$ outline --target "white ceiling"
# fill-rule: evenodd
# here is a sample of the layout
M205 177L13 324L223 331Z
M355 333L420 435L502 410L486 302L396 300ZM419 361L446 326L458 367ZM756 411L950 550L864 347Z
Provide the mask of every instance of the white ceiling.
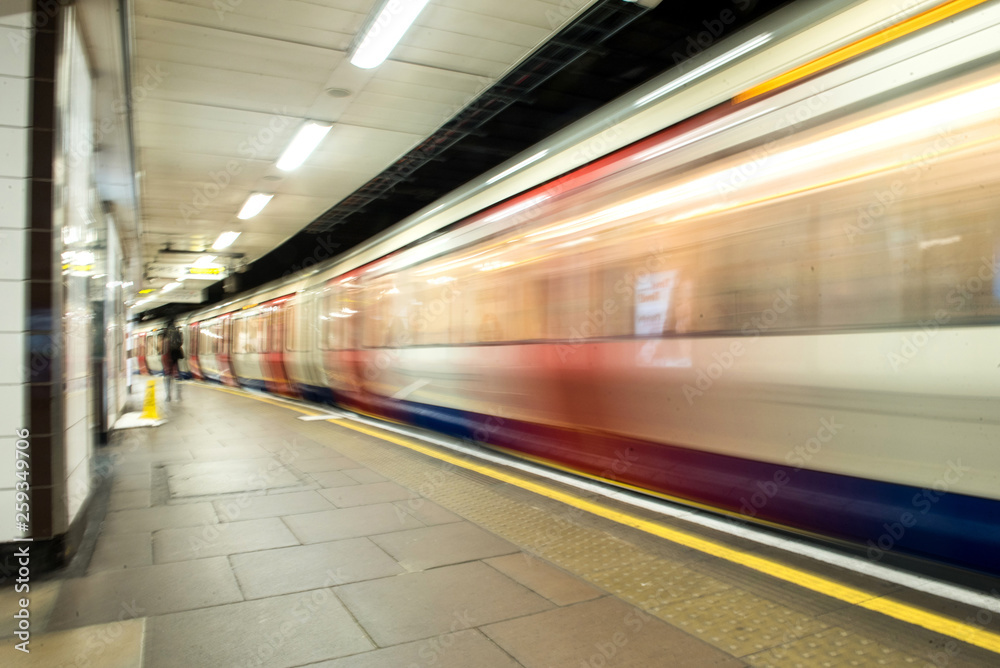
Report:
M348 63L346 51L377 0L134 0L133 101L141 193L141 227L144 262L151 262L168 241L174 249L203 250L225 229L244 232L228 251L242 253L249 262L270 251L406 153L574 17L564 8L571 3L577 15L594 0L567 3L561 0L432 0L386 62L375 70L361 70ZM336 122L330 134L301 168L286 174L273 165L305 118ZM275 192L273 200L256 218L240 222L235 216L251 191ZM350 96L335 98L325 92L332 88L350 90Z

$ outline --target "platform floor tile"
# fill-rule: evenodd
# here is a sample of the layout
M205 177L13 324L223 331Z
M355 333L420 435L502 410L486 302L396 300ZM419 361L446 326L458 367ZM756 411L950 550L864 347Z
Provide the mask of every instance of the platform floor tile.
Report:
M521 668L521 664L517 662L477 630L463 630L340 659L315 664L308 668L422 668L426 667L441 668Z
M617 668L647 668L654 666L736 667L744 665L741 661L637 609L611 597L603 598L490 625L483 628L484 633L527 668L546 668L552 666L613 666Z
M386 646L445 634L552 608L554 604L479 561L334 588L337 594L379 646Z
M219 523L211 525L160 530L153 535L153 549L154 563L166 563L298 545L298 541L281 519L272 517L252 520Z
M104 571L78 578L71 578L64 581L49 624L49 630L57 630L98 623L105 623L143 616L149 616L241 601L243 598L226 557L211 558L157 565L124 570Z
M511 578L545 597L557 605L564 606L604 596L605 592L585 582L554 567L548 563L527 553L520 553L486 559L485 563Z
M314 490L269 495L263 494L250 495L214 501L213 506L221 522L232 522L301 514L335 509L333 505Z
M407 570L416 571L518 552L518 547L468 522L458 522L374 536L370 539L394 558Z
M135 668L143 663L146 619L139 618L81 627L32 637L28 646L30 652L23 653L14 648L17 639L0 640L0 653L6 660L5 666L16 666L20 668L47 668L77 666L99 666L103 668Z
M405 572L404 568L368 538L355 538L345 540L233 555L231 559L236 577L245 596L250 599L284 594L311 589L326 579L332 584L344 584L396 575Z
M295 515L285 518L286 523L302 543L317 543L415 528L423 526L418 520L391 504L381 504Z
M373 649L374 645L330 589L317 589L312 591L154 617L148 621L147 655L144 665L148 668L191 668L197 666L266 666L270 668L289 668Z

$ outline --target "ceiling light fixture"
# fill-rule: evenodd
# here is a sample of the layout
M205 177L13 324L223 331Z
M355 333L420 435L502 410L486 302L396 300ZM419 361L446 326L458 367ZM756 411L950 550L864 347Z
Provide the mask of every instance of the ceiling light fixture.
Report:
M216 258L216 256L210 255L203 255L198 258L193 264L193 266L198 267L205 267L211 265Z
M285 150L279 159L276 166L283 171L290 171L301 165L304 161L316 148L332 127L332 124L313 121L307 121L299 130L292 141Z
M237 231L225 231L220 234L216 241L212 244L212 249L217 250L221 250L228 247L240 236L241 232Z
M274 194L260 193L251 193L238 214L237 217L244 220L256 216L268 203L272 198Z
M384 3L375 20L371 21L359 45L352 53L350 63L363 69L371 69L381 64L388 56L425 6L429 0L391 0Z

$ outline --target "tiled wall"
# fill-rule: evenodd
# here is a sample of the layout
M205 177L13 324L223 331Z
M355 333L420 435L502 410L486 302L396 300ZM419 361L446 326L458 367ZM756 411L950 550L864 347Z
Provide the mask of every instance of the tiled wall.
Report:
M21 534L14 525L15 465L15 429L30 429L31 535L52 566L72 549L74 520L80 517L89 498L94 440L94 404L91 386L91 333L90 276L64 270L63 252L84 247L90 241L96 219L88 210L91 185L89 143L75 168L68 170L65 156L57 162L64 168L54 173L54 157L62 151L57 140L69 143L89 135L91 120L91 75L78 40L74 45L73 10L62 3L37 0L0 0L0 313L0 547ZM56 90L69 91L58 100ZM56 86L57 75L66 85Z
M94 347L94 310L91 300L103 296L93 277L103 272L104 253L100 250L104 217L96 208L91 193L93 187L91 139L92 117L92 77L80 35L76 32L72 12L66 11L58 70L59 90L67 93L57 97L60 138L54 149L60 160L53 176L54 192L61 193L60 233L54 242L60 251L62 268L55 271L62 289L62 342L63 396L62 469L57 473L63 489L53 491L58 509L53 530L57 533L65 532L83 509L91 491L91 466L94 448L96 421L92 354Z
M0 509L0 543L15 537L14 519L15 453L15 430L28 428L25 355L26 349L29 204L31 162L33 48L35 32L32 27L31 0L0 0Z

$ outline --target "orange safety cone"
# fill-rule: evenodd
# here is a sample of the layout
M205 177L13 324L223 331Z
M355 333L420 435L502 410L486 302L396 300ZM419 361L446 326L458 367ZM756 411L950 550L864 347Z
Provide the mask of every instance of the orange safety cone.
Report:
M144 401L143 409L140 418L158 420L160 419L157 410L155 394L156 381L151 379L147 382L147 386Z

